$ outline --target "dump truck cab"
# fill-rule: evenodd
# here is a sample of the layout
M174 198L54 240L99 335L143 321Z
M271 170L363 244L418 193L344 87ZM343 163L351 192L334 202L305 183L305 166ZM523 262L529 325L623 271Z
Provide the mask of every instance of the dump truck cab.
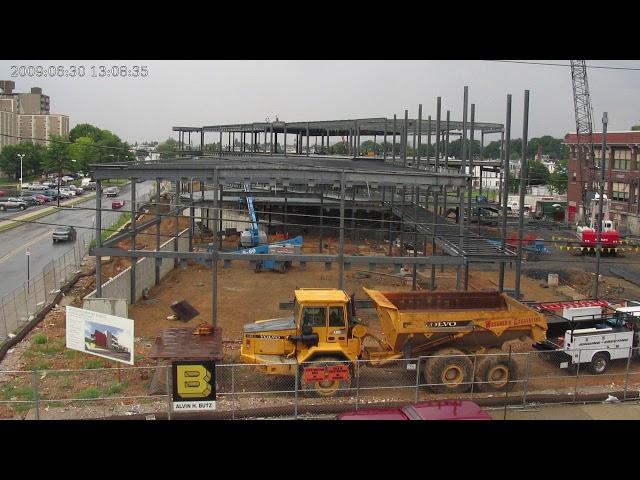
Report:
M296 289L293 315L285 318L258 321L244 325L243 338L241 349L241 362L258 364L265 373L277 375L296 375L296 369L300 366L301 387L305 389L305 384L323 382L325 376L333 378L328 383L332 385L351 378L351 369L343 364L330 362L356 361L361 351L361 340L366 333L366 327L358 323L352 314L350 297L342 290L330 288L315 288L311 289Z

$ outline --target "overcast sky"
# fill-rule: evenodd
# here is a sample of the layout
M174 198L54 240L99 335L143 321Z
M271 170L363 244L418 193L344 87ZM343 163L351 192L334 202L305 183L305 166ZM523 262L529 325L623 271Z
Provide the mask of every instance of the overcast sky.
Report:
M413 119L417 117L418 104L422 102L424 119L430 114L435 119L437 95L442 97L443 112L450 108L452 119L462 120L463 86L469 85L469 101L476 104L476 121L504 123L507 93L513 94L512 137L522 137L523 90L530 89L529 138L547 135L561 137L575 129L570 68L480 61L120 61L10 61L0 60L0 78L16 81L16 91L27 91L34 86L40 86L51 99L51 112L69 114L71 127L79 123L89 123L114 132L127 141L163 140L173 135L172 126L196 126L259 121L277 116L282 121L322 120L367 117L403 117L405 108ZM602 111L608 111L610 130L628 130L632 124L640 124L640 71L589 69L588 75L597 131L601 129ZM85 65L85 78L11 78L12 65ZM93 78L91 65L147 65L149 74L146 78ZM640 68L640 61L614 61L594 60L586 64ZM207 142L217 141L217 136L207 135ZM563 59L552 63L569 63Z

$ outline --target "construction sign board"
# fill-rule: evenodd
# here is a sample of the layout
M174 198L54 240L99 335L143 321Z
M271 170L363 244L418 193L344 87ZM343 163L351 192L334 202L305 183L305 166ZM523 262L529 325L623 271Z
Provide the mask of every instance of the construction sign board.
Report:
M66 306L66 347L75 350L131 365L134 365L134 320L74 307Z
M172 365L173 391L173 407L174 411L210 411L216 409L216 396L215 361L174 361Z

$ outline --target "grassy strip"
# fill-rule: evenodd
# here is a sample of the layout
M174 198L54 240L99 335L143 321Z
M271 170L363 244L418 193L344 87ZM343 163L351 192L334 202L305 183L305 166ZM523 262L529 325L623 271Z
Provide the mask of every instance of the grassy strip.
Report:
M101 235L101 241L103 242L110 237L115 233L124 225L131 219L131 213L123 213L117 221L112 227L108 229L104 229ZM97 245L94 238L89 245L89 250L93 249Z
M101 183L103 187L108 186L121 186L126 185L130 181L126 179L108 179L110 180L105 180Z

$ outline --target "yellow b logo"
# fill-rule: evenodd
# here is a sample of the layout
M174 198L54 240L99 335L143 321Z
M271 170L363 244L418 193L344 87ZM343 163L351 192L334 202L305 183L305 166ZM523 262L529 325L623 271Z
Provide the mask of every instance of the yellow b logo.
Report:
M177 391L180 396L184 398L196 398L209 396L211 392L211 386L209 382L211 379L211 374L203 365L177 365Z

